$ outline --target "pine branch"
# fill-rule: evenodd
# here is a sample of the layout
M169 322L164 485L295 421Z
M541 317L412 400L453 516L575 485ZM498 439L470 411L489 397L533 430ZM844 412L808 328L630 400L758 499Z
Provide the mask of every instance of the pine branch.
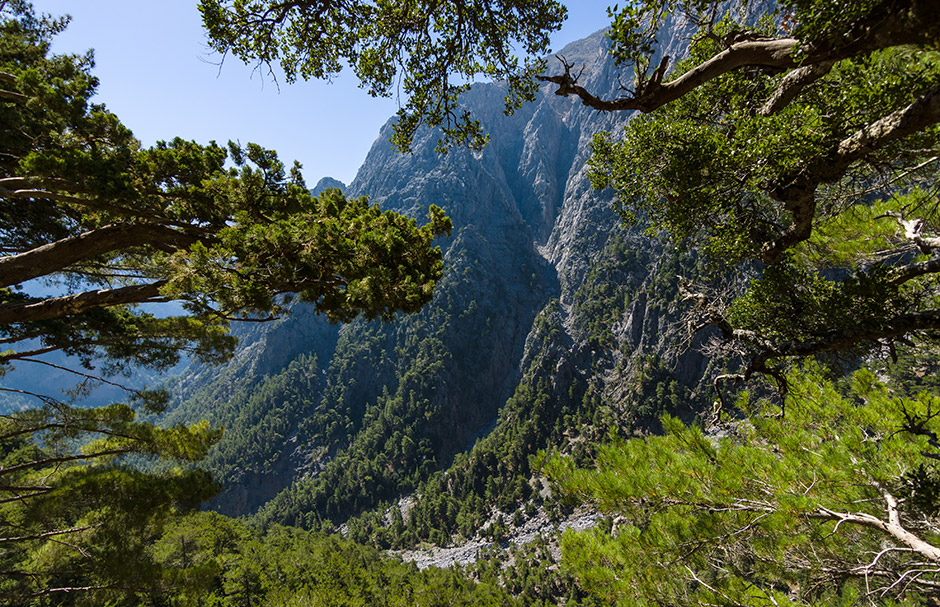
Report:
M70 587L50 588L31 593L24 593L20 594L12 593L0 592L0 598L15 599L21 600L46 596L53 594L85 592L118 588L120 586L114 585L91 585L93 586Z
M118 223L108 225L37 247L29 251L0 258L0 286L18 284L37 277L49 275L62 270L73 264L110 252L144 246L152 246L165 251L172 251L190 246L201 238L162 225Z
M136 451L130 447L125 448L108 450L86 454L81 454L70 456L52 457L34 461L5 468L0 467L0 478L4 475L23 470L33 469L51 465L86 460L92 460L100 457L104 457L116 455L124 455Z
M50 298L36 302L0 304L0 325L54 319L78 314L95 309L157 300L160 296L160 288L168 283L165 279L150 283L112 289L95 290L72 295Z
M12 543L37 540L42 539L85 531L99 527L101 525L91 525L93 526L72 527L74 528L51 531L43 533L23 536L11 537L0 537L0 544Z

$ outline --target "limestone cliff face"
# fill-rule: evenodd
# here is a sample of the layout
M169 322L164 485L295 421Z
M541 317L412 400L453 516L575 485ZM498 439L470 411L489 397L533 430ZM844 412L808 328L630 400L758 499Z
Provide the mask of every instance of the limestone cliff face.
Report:
M247 453L220 446L209 465L228 483L217 505L229 513L241 514L255 509L289 486L292 494L273 509L293 510L287 521L343 517L405 492L494 428L499 411L527 373L549 373L557 395L569 394L573 383L590 384L628 418L644 392L636 377L656 358L691 393L697 392L708 363L698 354L677 347L682 332L674 326L676 311L663 294L665 276L683 262L640 233L625 233L613 211L611 193L591 190L585 167L594 133L618 130L630 116L602 114L544 88L538 100L509 117L502 116L503 90L499 83L475 86L463 101L492 137L483 151L453 150L444 157L435 152L437 133L420 132L409 155L400 155L388 145L391 123L384 128L347 192L422 219L431 203L442 207L454 222L454 233L441 241L446 268L433 302L419 313L387 324L356 322L338 328L302 309L274 325L252 327L244 333L240 354L226 371L195 369L178 381L184 398L171 415L174 421L206 417L235 426L231 434L279 428L278 440L265 442L261 453ZM600 32L560 51L570 64L585 66L580 81L590 90L615 97L620 83L606 53L605 38ZM302 398L258 387L290 368L310 391ZM239 414L215 415L212 408L251 400L262 400L254 417ZM548 340L536 336L535 321L549 316L561 331ZM617 291L600 305L591 285L605 281L616 285ZM329 485L358 487L347 496ZM317 361L314 367L298 365L298 357Z

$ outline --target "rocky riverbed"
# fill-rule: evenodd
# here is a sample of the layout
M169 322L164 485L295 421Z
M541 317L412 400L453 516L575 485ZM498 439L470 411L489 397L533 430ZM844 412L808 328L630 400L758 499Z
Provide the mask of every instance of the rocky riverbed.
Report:
M392 552L405 560L413 562L420 568L464 566L476 562L481 551L493 547L499 547L505 550L510 549L513 545L520 546L531 542L540 536L545 537L556 536L565 530L572 529L578 531L595 527L602 515L595 511L578 510L557 522L553 522L542 512L528 519L521 526L512 528L511 532L499 542L488 540L478 535L459 545L444 547L433 546L423 549ZM555 557L559 556L554 547Z

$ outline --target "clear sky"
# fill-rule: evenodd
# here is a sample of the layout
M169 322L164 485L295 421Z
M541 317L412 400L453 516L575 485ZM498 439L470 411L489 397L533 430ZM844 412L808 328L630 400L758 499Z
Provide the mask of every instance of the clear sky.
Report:
M35 10L55 15L70 14L73 22L54 44L54 52L83 52L93 47L100 84L97 101L105 103L145 145L178 136L199 142L236 140L245 143L251 141L276 150L287 166L295 158L303 164L305 178L311 187L324 175L350 183L382 126L398 109L395 99L375 99L359 88L352 74L343 73L331 83L319 82L275 83L268 75L230 58L220 67L219 58L208 53L195 0L33 0ZM607 0L580 0L568 2L569 19L553 41L554 51L607 25Z

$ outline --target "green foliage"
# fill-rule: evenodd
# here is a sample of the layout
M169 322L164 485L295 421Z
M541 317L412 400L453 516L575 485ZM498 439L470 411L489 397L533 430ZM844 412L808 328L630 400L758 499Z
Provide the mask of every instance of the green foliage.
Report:
M398 311L412 312L428 301L442 270L441 254L433 239L449 232L452 223L433 205L425 226L396 213L384 212L364 199L348 200L334 189L312 197L305 185L298 165L287 171L275 153L255 144L203 145L175 138L145 150L116 116L90 101L96 89L92 56L54 55L48 51L52 37L65 27L65 22L35 17L28 4L7 2L0 9L3 42L0 46L2 125L0 180L3 257L0 261L0 338L10 349L0 354L0 365L59 349L90 367L99 359L106 374L141 365L163 370L177 362L184 347L207 363L230 357L235 341L226 334L229 319L262 318L284 311L284 301L294 294L334 320L349 320L359 315L389 319ZM133 304L181 299L189 316L167 319L135 308ZM38 282L57 296L41 295L35 291Z
M429 213L430 222L419 229L414 220L367 203L366 199L347 200L338 190L328 189L315 198L309 196L300 208L263 210L264 221L259 223L246 211L247 224L235 223L219 230L216 242L206 249L196 245L187 252L175 255L168 261L173 277L164 292L208 308L213 302L224 310L241 310L256 314L281 310L274 297L289 291L337 321L350 321L361 313L367 317L391 320L397 311L414 312L429 300L443 266L440 249L430 246L435 237L449 231L452 226L439 207L431 206Z
M625 218L633 222L641 217L650 222L655 233L664 229L677 240L691 238L705 243L710 252L735 259L759 255L761 247L786 221L770 192L780 182L805 168L829 147L880 116L907 105L938 83L937 57L932 53L912 53L905 49L888 51L837 66L827 80L779 113L765 117L754 110L774 89L778 81L757 72L729 73L702 86L656 112L631 120L622 139L614 141L609 134L599 134L594 141L592 180L596 187L612 186L623 193L618 204ZM689 69L720 49L704 41L678 69ZM862 164L846 180L871 178L870 169ZM820 204L824 219L842 212L845 207ZM896 157L892 162L905 161L906 157Z
M827 279L817 274L812 275L804 268L789 264L778 264L767 269L760 278L752 282L748 290L729 307L728 314L729 322L742 328L759 330L770 339L800 341L811 339L830 331L840 331L850 326L854 331L875 333L884 319L910 309L910 303L889 282L887 268L875 267L867 272L851 275L842 280Z
M848 6L830 2L820 2L816 0L787 0L781 3L781 8L789 13L788 18L796 25L793 34L803 39L823 38L834 44L843 41L848 37L852 24L886 4L883 0L865 0L854 2Z
M99 605L114 601L117 605L144 589L159 589L163 570L148 552L166 523L183 512L195 509L216 491L209 475L195 469L170 467L160 473L144 473L126 464L126 455L142 455L171 463L185 463L200 459L220 435L203 424L164 429L137 420L133 409L122 403L87 410L51 401L43 407L27 410L0 418L0 584L0 603L11 605Z
M626 517L612 534L600 529L565 536L564 562L594 596L611 604L650 604L695 605L704 603L765 604L771 597L779 604L849 605L867 602L867 597L895 598L905 604L918 604L918 597L931 592L932 573L924 573L909 584L894 584L919 568L919 561L936 559L935 503L926 498L901 500L922 477L936 475L933 464L924 460L923 452L933 452L929 434L935 424L931 414L940 403L926 392L912 399L895 397L865 369L838 387L822 377L817 369L807 368L791 373L785 417L773 405L744 398L739 404L749 416L721 436L708 436L669 417L662 418L666 436L620 442L600 448L594 469L577 469L568 459L555 457L546 468L555 484L571 498L594 503L603 510ZM926 421L920 431L912 420Z
M313 78L330 79L348 65L364 88L373 96L391 97L400 93L405 100L395 127L394 144L407 151L419 126L441 127L445 138L440 147L444 150L452 144L480 146L487 140L478 122L458 107L458 97L477 76L509 82L505 108L508 114L534 98L538 85L533 77L544 69L542 57L548 52L549 34L559 28L567 13L564 6L554 1L478 0L456 4L420 1L407 3L351 1L315 7L303 2L274 2L267 0L202 0L199 6L212 48L222 54L231 53L244 61L280 65L288 81Z
M756 372L773 373L788 390L783 409L744 394L736 420L708 434L663 415L664 436L624 441L598 448L593 470L570 458L550 458L548 472L573 501L588 501L624 519L616 526L566 538L564 563L598 603L635 605L764 604L921 604L934 592L937 551L936 397L930 372L937 324L937 152L940 146L936 100L940 76L934 6L883 0L849 3L808 0L786 1L760 15L729 11L712 0L659 0L612 8L613 56L636 69L633 91L608 104L557 78L560 94L575 94L592 107L649 111L629 122L622 137L596 136L590 174L594 185L618 190L617 208L626 222L706 253L717 267L736 269L751 282L717 281L712 271L683 281L682 298L697 304L694 324L715 326L728 341L711 352L746 360L741 374L726 374L725 379L748 379ZM885 372L904 381L888 389L864 369L838 387L832 384L833 371L807 366L784 377L775 359L834 354L855 367L880 351L892 354ZM681 15L699 28L686 59L667 77L668 59L656 66L657 30ZM637 379L642 390L670 391L656 359L648 359ZM922 350L913 356L900 348L913 342Z
M712 1L652 2L616 10L612 33L617 58L638 63L640 84L654 96L661 92L641 59L652 53L657 27L682 10L701 28L690 48L689 58L677 65L668 87L689 77L691 84L662 108L629 121L622 138L601 133L595 137L590 177L596 187L614 187L619 193L617 208L625 220L704 251L713 259L757 276L743 297L735 286L702 288L696 295L702 317L734 341L728 353L751 358L747 373L767 370L767 360L839 351L862 355L936 328L936 263L925 263L936 257L936 198L925 194L933 188L940 131L934 113L908 122L897 122L930 104L940 82L940 59L926 24L917 25L917 12L886 1L843 3L803 0L782 3L779 13L765 14L758 24L732 12L723 17ZM758 46L778 41L786 62L748 55L751 42ZM906 17L885 38L867 40L898 11ZM739 54L743 62L705 73L702 66L721 63L728 54Z
M848 4L829 0L783 0L770 6L759 6L765 13L758 24L749 11L753 5L745 2L730 8L718 0L651 0L640 3L624 2L607 9L612 19L609 35L612 42L611 53L618 64L627 64L636 70L637 79L649 79L651 68L650 58L660 47L659 35L665 25L679 16L701 30L693 40L693 51L702 44L725 44L767 36L781 37L792 36L801 41L804 46L793 51L799 57L810 51L818 51L858 42L859 30L870 24L871 18L882 19L893 11L902 12L908 5L898 5L888 0L862 0ZM912 32L910 37L913 41L916 37ZM724 11L729 14L722 20Z
M97 88L92 55L52 55L51 40L68 22L36 16L28 1L0 2L0 332L0 373L12 372L14 364L40 364L73 373L81 382L68 396L81 396L96 382L112 383L102 377L141 367L163 370L177 363L183 351L208 364L229 359L236 341L228 333L229 320L263 320L284 311L294 295L336 322L358 317L390 319L398 312L413 312L429 301L444 267L435 239L450 232L452 222L434 205L425 224L331 190L311 196L296 163L288 172L275 153L255 144L203 145L174 138L144 149L117 117L91 100ZM136 592L162 597L165 572L148 549L166 523L209 498L216 490L207 473L192 467L220 438L206 422L161 427L136 419L136 409L159 413L167 404L166 393L132 390L129 402L84 410L41 393L0 387L0 391L24 395L41 405L0 418L0 560L0 598L10 604L135 604ZM276 448L295 427L306 404L300 387L284 385L306 369L291 368L265 391L261 389L237 421L244 431L214 450L214 458L232 458L232 450L258 446L261 472L269 470L277 458ZM181 300L186 314L166 317L135 306ZM230 582L246 598L255 591L257 575L248 566ZM57 351L74 357L82 371L34 358ZM300 401L280 404L290 415L260 409L277 395ZM130 464L155 460L149 473Z
M277 526L262 534L253 531L240 522L212 513L202 513L177 521L153 546L154 557L172 573L167 582L178 591L172 596L144 596L141 603L177 607L202 605L227 606L256 605L318 605L342 607L354 605L409 606L436 607L441 606L516 605L507 591L489 582L475 582L457 570L428 569L419 571L416 566L338 537L318 534Z

